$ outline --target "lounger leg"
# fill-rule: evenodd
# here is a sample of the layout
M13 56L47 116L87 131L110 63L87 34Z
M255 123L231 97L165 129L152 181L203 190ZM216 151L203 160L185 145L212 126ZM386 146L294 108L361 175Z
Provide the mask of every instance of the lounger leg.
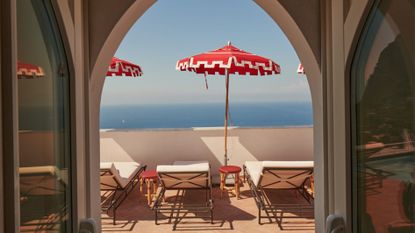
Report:
M156 208L155 213L155 225L159 225L158 222L158 213L156 212L158 212Z
M153 181L153 185L154 191L153 189L153 194L156 195L158 187L158 185L157 181Z
M208 195L208 191L210 191L206 189L205 192L205 198L206 204L208 207L209 203L208 200L209 202Z
M175 222L173 224L173 230L174 232L177 228L177 224L180 223L177 221L180 221L176 218Z
M247 167L243 166L243 181L245 184L246 180L246 168Z
M140 190L139 188L141 194L142 191L143 181L143 178L141 178L139 179L140 185Z
M278 225L281 230L283 230L282 224L283 212L281 212L280 217L280 219L278 219L278 215L276 219Z
M165 189L163 188L162 187L154 203L153 207L155 214L155 224L158 225L159 225L158 222L158 210L159 206L161 206L160 202L164 197Z
M259 208L258 213L258 224L261 225L262 225L261 220L261 211Z
M114 208L113 213L113 225L116 225L116 211Z

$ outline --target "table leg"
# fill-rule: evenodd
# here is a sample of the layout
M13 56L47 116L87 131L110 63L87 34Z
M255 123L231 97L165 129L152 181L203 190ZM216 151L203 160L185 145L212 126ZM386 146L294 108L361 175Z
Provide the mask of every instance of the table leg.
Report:
M140 183L140 188L139 189L141 194L142 190L143 182L143 178L141 178L139 179Z
M158 182L157 181L153 181L153 188L154 186L153 194L156 195L158 187Z
M150 179L146 179L146 184L147 188L146 192L147 190L147 197L148 205L152 204L151 203L151 181Z
M239 199L239 190L240 192L239 187L239 180L240 176L239 178L239 173L236 173L235 176L235 191L237 199Z
M224 189L225 181L225 175L224 173L220 173L220 189L221 197L222 199Z
M310 179L310 189L313 197L315 197L314 192L314 176L311 176Z

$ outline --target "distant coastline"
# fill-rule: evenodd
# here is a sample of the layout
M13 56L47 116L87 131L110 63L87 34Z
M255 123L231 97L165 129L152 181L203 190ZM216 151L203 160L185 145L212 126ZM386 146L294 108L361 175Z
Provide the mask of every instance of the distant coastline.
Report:
M178 104L144 104L117 106L102 106L100 117L100 129L187 129L209 127L223 127L224 109L224 103L201 103L195 104L182 103ZM289 127L312 126L313 122L312 117L312 108L311 103L305 102L260 102L254 103L230 103L230 126L248 128Z

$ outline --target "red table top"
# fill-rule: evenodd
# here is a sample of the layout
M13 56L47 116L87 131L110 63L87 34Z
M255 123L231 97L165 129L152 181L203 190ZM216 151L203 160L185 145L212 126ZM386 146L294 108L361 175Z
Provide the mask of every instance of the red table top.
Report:
M237 173L241 172L241 168L239 166L229 165L227 166L222 166L219 168L219 172L224 173Z
M153 179L157 178L157 171L155 170L146 170L142 172L140 176L141 178L146 179Z

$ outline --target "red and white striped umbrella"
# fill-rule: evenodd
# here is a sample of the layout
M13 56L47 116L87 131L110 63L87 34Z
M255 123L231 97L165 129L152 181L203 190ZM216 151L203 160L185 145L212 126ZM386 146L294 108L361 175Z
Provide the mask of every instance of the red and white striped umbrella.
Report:
M305 74L304 68L301 62L298 67L297 72L299 74Z
M177 70L185 71L186 70L204 74L213 75L217 73L225 76L226 71L230 74L235 74L244 75L248 74L253 75L265 75L280 74L280 66L271 60L242 50L234 46L233 47L229 41L228 45L216 50L189 57L178 61L176 67Z
M17 72L18 78L30 78L43 77L45 74L42 68L42 67L31 64L20 62L22 61L18 61L17 64Z
M280 66L272 60L244 51L232 45L229 41L228 45L216 50L192 56L178 61L176 65L176 70L185 71L190 71L201 74L210 75L220 74L221 75L226 75L226 99L225 112L224 135L225 142L224 146L225 152L225 166L228 160L227 149L227 134L229 111L228 102L229 104L229 74L235 74L244 75L248 74L253 75L265 75L280 74Z
M111 63L108 68L108 70L106 76L118 76L137 77L144 75L140 66L124 60L114 57L113 56Z

